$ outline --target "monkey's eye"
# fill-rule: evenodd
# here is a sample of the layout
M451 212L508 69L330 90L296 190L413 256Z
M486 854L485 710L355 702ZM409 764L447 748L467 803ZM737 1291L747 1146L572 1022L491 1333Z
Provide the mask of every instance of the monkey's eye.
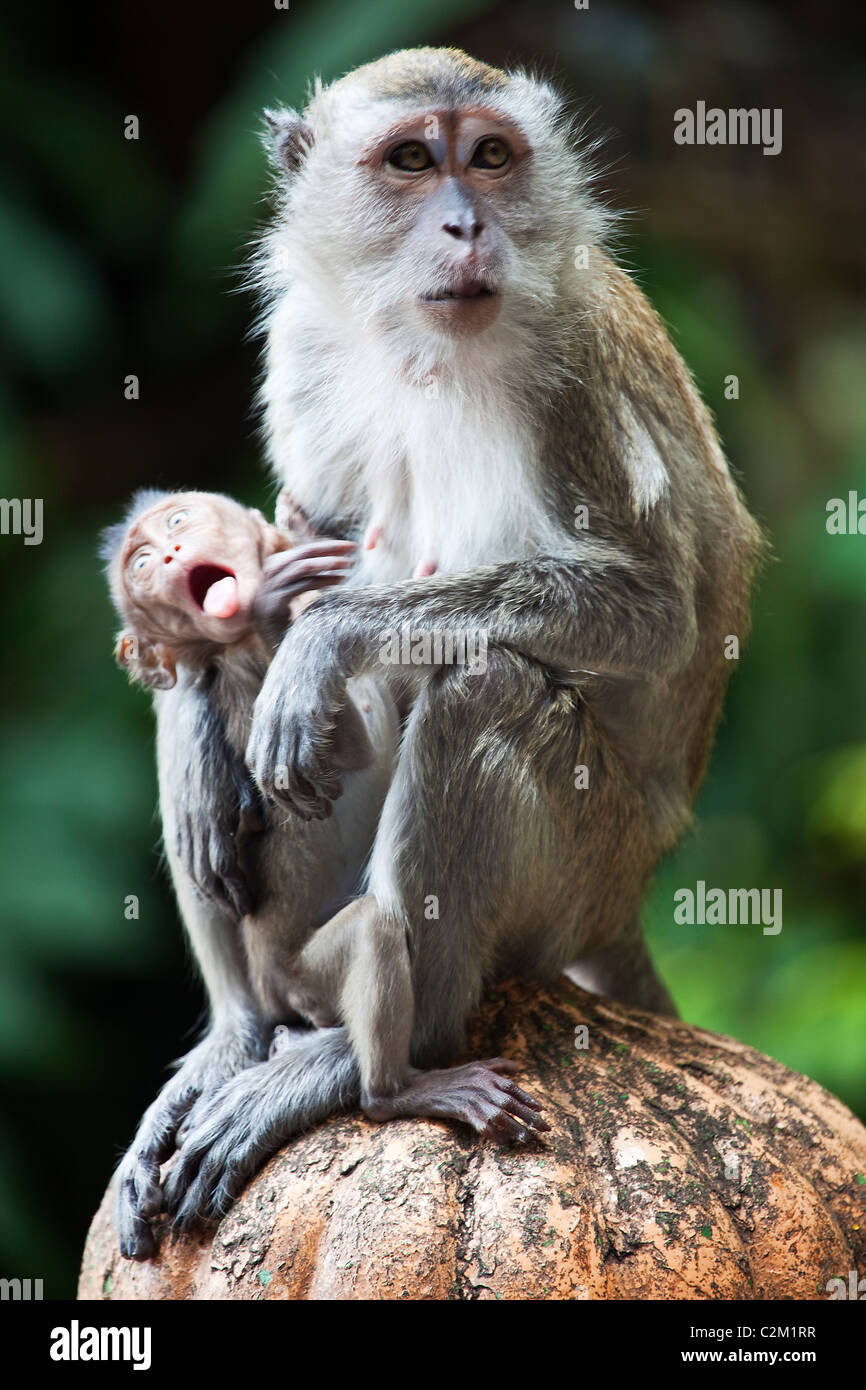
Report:
M141 551L134 556L130 564L130 572L132 576L137 578L142 576L150 561L151 555L151 551Z
M508 144L503 140L497 137L489 137L481 140L474 152L470 162L472 167L487 169L499 169L504 167L510 159L510 150Z
M402 144L395 148L390 154L387 161L390 165L402 171L411 173L420 172L433 167L433 161L429 151L423 143L414 141Z
M172 530L177 528L189 515L189 508L179 510L170 515L167 522L167 529Z

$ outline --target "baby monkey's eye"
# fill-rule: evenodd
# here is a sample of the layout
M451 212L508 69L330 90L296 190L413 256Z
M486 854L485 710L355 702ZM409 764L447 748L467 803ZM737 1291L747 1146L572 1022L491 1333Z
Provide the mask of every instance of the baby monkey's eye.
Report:
M388 163L397 169L407 172L420 172L433 166L433 160L427 147L422 142L407 142L395 148L388 157Z
M189 508L176 511L169 516L167 523L167 529L172 530L181 524L181 522L187 518L189 514Z
M489 137L480 141L473 154L471 161L472 167L487 169L498 169L504 167L510 159L510 149L505 141L497 137Z
M140 577L146 568L151 558L151 551L144 551L137 554L133 559L130 565L130 570L133 576Z

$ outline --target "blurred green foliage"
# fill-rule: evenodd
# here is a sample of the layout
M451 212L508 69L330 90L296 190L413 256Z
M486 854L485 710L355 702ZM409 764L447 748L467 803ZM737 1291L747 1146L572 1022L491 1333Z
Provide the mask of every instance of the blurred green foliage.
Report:
M750 501L770 531L775 550L756 599L753 637L735 677L693 834L659 871L646 911L654 949L687 1019L736 1035L813 1076L866 1115L866 941L861 927L866 884L865 537L826 534L826 499L866 488L866 329L862 313L863 253L845 233L853 171L834 183L822 172L833 151L864 147L862 115L847 97L863 79L843 29L802 10L797 28L768 7L606 5L578 14L559 3L335 1L314 6L105 7L84 42L75 13L5 12L0 32L11 75L0 96L10 169L0 193L0 317L7 367L0 393L0 494L45 498L45 540L38 548L3 536L0 563L4 583L0 984L0 1066L6 1098L0 1128L0 1273L45 1278L50 1297L71 1294L84 1232L115 1160L200 1008L157 853L149 701L126 687L111 660L112 619L95 556L96 534L139 483L220 487L268 507L251 409L257 353L245 336L253 312L232 275L264 215L265 167L257 136L263 106L300 102L313 72L329 77L388 49L418 42L455 42L489 59L553 68L568 87L617 127L605 183L615 204L646 207L623 240L626 260L663 314L710 405ZM785 105L786 147L778 161L738 151L688 152L677 165L668 122L675 105L736 90L739 105ZM673 892L702 878L708 885L783 888L784 928L772 938L755 926L679 927L673 922ZM812 158L807 112L822 112L822 158ZM141 400L125 402L122 383L130 371L141 376ZM141 140L123 140L123 117L140 115ZM127 894L140 897L139 920L123 916ZM739 376L739 399L725 399L724 378ZM843 233L816 240L816 224Z

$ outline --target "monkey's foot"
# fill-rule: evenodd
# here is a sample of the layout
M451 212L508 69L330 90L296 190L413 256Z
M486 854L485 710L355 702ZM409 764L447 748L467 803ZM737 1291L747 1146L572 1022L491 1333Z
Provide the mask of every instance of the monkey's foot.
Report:
M179 1154L164 1183L164 1205L176 1231L188 1230L203 1221L221 1218L261 1163L285 1142L292 1130L279 1105L280 1095L281 1065L293 1055L282 1033L276 1049L268 1061L255 1065L225 1082L219 1089L199 1099L178 1134Z
M119 1169L116 1202L116 1214L121 1254L127 1259L143 1261L155 1254L156 1244L152 1223L162 1210L163 1196L159 1181L161 1155L158 1150L138 1151L133 1149L125 1157Z
M455 1120L469 1124L482 1136L503 1143L513 1139L523 1143L530 1134L548 1131L550 1126L540 1114L541 1107L537 1101L508 1078L518 1070L517 1064L501 1057L447 1069L416 1072L407 1086L395 1095L387 1097L364 1096L361 1106L369 1118L377 1120L414 1116Z

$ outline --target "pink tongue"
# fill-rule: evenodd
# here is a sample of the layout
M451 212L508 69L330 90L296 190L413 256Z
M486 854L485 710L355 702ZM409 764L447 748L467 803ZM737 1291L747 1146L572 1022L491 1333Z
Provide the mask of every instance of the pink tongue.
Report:
M209 587L203 601L203 610L206 614L220 618L226 618L235 614L239 605L237 579L233 576L226 576Z

